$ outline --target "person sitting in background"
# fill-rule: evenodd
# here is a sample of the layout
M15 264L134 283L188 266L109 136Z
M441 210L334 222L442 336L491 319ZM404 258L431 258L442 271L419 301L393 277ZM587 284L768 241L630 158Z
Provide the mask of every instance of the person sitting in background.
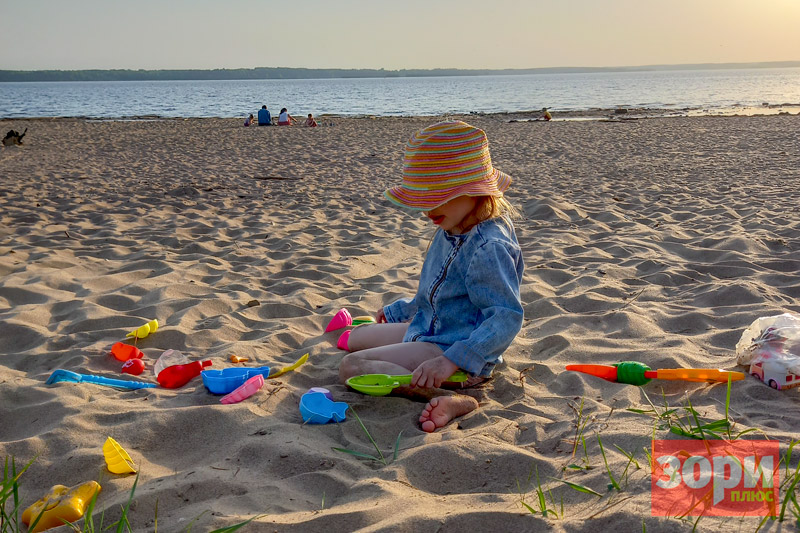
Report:
M271 115L268 110L266 105L262 105L262 108L258 112L258 126L271 126Z
M552 118L552 117L547 108L543 108L542 111L541 119L546 121L550 121Z
M245 127L249 127L252 123L254 119L254 115L252 114L250 114L248 118L245 120L244 125Z
M318 125L316 121L313 116L313 114L309 113L306 121L305 122L305 126L308 127L317 127Z
M292 116L288 112L287 108L282 108L279 116L278 125L281 126L290 126L298 122Z

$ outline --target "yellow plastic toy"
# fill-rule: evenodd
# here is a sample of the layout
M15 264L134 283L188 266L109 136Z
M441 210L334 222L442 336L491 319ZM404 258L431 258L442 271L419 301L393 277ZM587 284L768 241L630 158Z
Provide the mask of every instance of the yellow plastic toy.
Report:
M63 520L70 522L76 521L84 515L87 506L93 497L101 490L101 486L95 480L71 487L60 485L55 485L48 494L23 511L22 522L28 525L35 521L41 515L35 526L28 533L38 533L64 524Z
M134 337L134 339L141 339L147 337L148 335L156 332L158 328L158 323L157 319L154 319L127 334L126 337Z
M112 438L108 437L102 448L109 472L116 474L136 473L134 462L126 451Z

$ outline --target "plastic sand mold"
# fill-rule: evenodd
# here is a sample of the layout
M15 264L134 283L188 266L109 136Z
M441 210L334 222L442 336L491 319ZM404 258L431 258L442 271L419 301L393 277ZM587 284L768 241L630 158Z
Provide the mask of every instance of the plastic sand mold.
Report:
M134 463L130 456L113 438L108 437L102 448L107 467L110 472L117 474L135 473Z
M157 319L153 319L145 324L127 334L126 337L134 337L134 339L139 339L147 337L148 335L156 332L158 328L158 323Z
M744 374L740 372L729 371L714 369L665 369L651 370L649 366L639 362L629 361L610 365L567 365L565 370L576 371L592 375L609 381L640 386L646 384L652 379L676 380L694 382L719 382L736 381L744 379Z
M156 384L141 381L113 379L86 374L81 374L61 369L57 369L51 375L46 382L48 385L60 382L89 383L106 386L131 390L146 388L156 388Z
M249 361L249 358L239 356L235 355L231 355L229 359L233 363L239 363Z
M223 404L232 404L240 402L250 397L263 387L264 383L264 378L262 374L257 374L246 381L232 392L222 397L219 401Z
M209 391L214 394L228 394L244 384L250 378L256 375L268 376L270 371L270 367L265 366L256 368L236 367L232 367L219 370L205 370L200 373L204 384Z
M325 328L325 332L333 331L347 326L352 324L352 317L347 309L342 308L337 312Z
M88 505L94 496L101 490L101 486L95 480L70 487L54 485L49 493L23 511L21 518L23 523L29 525L39 519L36 524L28 533L37 533L52 528L63 525L64 521L74 522L80 519L84 514Z
M347 309L341 308L334 316L326 327L324 332L328 332L343 328L352 325L357 325L369 323L373 323L376 321L370 316L360 316L353 318Z
M314 424L324 424L332 421L337 423L345 420L345 413L349 406L346 402L334 402L322 392L307 392L301 397L299 408L302 416L305 423Z
M412 378L412 374L400 375L374 374L367 374L359 376L353 376L346 381L347 385L355 390L371 396L381 396L388 395L393 389L402 385L410 385ZM468 379L468 375L462 371L458 371L445 380L449 382L463 382Z
M111 349L111 354L118 360L124 362L133 359L141 359L144 354L137 347L120 342L116 342Z
M277 369L272 373L265 377L270 378L274 378L284 374L297 368L302 365L307 361L309 357L309 352L300 357L296 362L289 366Z

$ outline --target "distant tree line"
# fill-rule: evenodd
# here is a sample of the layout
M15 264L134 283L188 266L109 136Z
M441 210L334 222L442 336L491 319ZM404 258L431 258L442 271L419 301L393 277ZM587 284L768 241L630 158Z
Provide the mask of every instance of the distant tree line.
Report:
M410 69L396 70L374 69L317 69L274 67L263 67L248 69L174 70L133 70L123 69L101 70L39 70L33 71L11 70L0 70L0 82L91 81L142 81L165 80L239 80L262 79L321 79L344 78L389 78L412 77L502 75L545 74L648 71L667 70L745 68L777 68L800 67L800 61L786 61L782 62L705 64L685 65L661 65L626 67L567 67L516 69Z

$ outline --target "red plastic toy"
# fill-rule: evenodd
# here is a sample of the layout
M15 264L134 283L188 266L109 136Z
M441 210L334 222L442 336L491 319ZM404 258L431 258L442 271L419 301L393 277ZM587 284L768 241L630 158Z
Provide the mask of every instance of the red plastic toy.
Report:
M213 361L207 360L205 361L194 361L187 364L175 365L167 367L158 374L157 379L158 383L163 387L173 389L181 387L200 374L204 367L211 366Z
M124 362L133 359L140 359L144 356L143 352L134 346L122 343L123 342L117 342L112 346L111 353L116 359Z
M144 371L145 367L144 362L140 359L130 359L124 363L121 369L121 373L127 373L133 375L140 375Z

